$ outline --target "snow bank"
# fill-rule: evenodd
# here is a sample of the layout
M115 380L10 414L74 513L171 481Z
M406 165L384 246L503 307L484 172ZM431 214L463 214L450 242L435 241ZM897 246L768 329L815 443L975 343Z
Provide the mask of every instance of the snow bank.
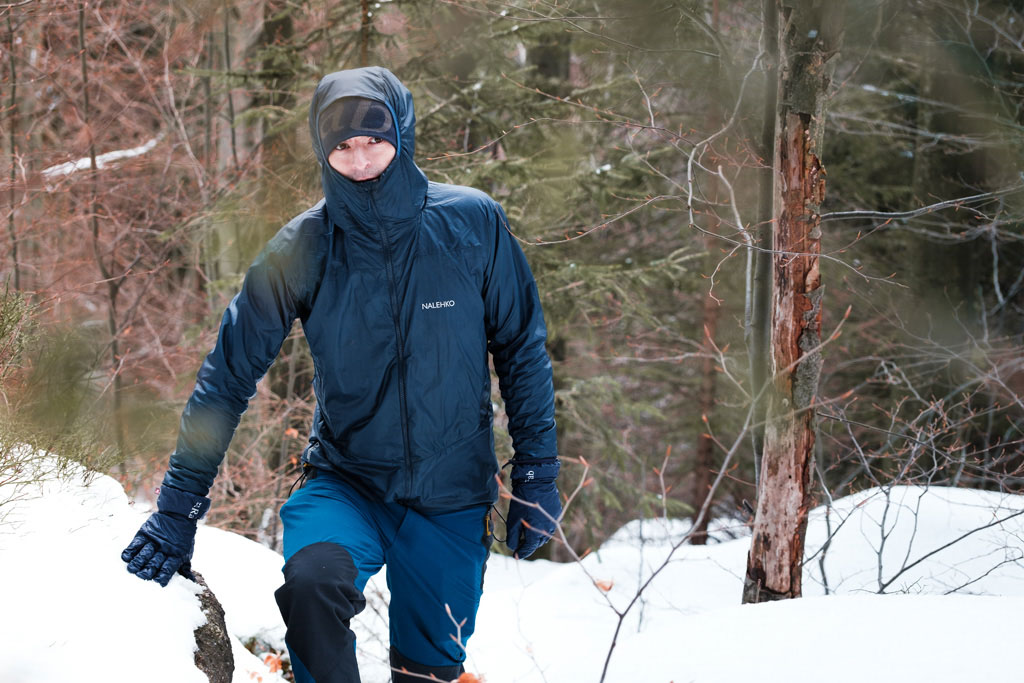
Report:
M826 582L830 593L868 592L945 594L952 592L981 595L1024 596L1024 496L969 489L902 487L874 488L837 500L831 510L821 506L810 513L806 544L807 558L804 574L804 595L824 595Z
M609 671L608 681L731 683L748 680L763 683L878 683L924 681L931 683L1020 683L1022 677L1016 655L1019 644L1019 621L1024 599L966 596L847 595L722 608L645 631L644 635L627 637L617 650ZM587 672L581 678L557 678L565 668L550 672L548 680L599 680Z
M0 486L0 583L3 587L3 617L0 621L0 681L11 683L125 682L208 683L193 664L193 630L206 622L198 603L198 585L176 575L166 588L130 575L119 555L147 515L133 508L120 485L110 477L94 474L87 478L81 468L59 466L53 458L39 457L36 471L21 477L22 484ZM276 608L258 613L264 602L253 608L246 594L265 596L271 563L279 578L280 557L253 543L224 540L232 534L201 526L196 543L224 561L221 551L230 546L236 557L223 566L203 565L200 571L209 572L209 583L226 608L229 628L237 639L284 632ZM264 683L282 680L236 642L236 682L253 683L259 676ZM226 601L222 589L233 602Z
M598 683L608 660L606 683L730 683L741 680L838 683L928 681L932 683L1019 683L1022 679L1015 657L1024 589L1024 497L958 489L897 487L867 491L813 511L808 529L805 595L824 594L819 549L831 539L823 561L830 591L842 594L751 606L739 605L749 539L740 538L706 546L677 546L689 523L671 520L636 520L617 532L603 547L576 564L521 562L495 555L489 562L476 634L470 643L467 668L494 683ZM3 618L0 622L0 680L4 683L68 683L205 682L193 666L191 632L203 619L192 583L176 576L166 589L130 576L118 556L147 513L134 509L115 480L97 474L87 486L80 472L64 471L58 480L0 488L0 580L4 588ZM241 646L251 637L280 648L284 632L272 593L281 583L281 556L234 534L200 525L194 563L223 603L236 654L235 683L282 681ZM355 621L363 683L388 683L387 589L381 575L367 587L368 607ZM720 523L719 537L744 533Z
M503 557L491 557L477 629L470 648L471 668L486 674L488 683L600 680L610 646L617 639L605 680L610 683L650 682L819 681L842 682L927 680L936 683L984 680L988 683L1020 683L1023 679L1010 653L1015 652L1020 610L1024 605L1024 518L1024 497L964 489L895 487L874 489L836 501L826 520L826 507L811 512L807 535L804 595L822 595L825 590L819 563L821 546L831 538L824 562L832 596L763 605L740 605L749 541L747 537L705 546L675 546L690 528L688 522L675 520L636 520L614 534L604 546L575 566L544 562L518 563ZM877 596L878 563L883 577L887 591L918 595ZM719 524L719 535L738 535L741 531ZM950 656L957 651L970 652L969 657ZM636 598L639 585L647 585L641 597ZM953 588L962 594L944 597Z

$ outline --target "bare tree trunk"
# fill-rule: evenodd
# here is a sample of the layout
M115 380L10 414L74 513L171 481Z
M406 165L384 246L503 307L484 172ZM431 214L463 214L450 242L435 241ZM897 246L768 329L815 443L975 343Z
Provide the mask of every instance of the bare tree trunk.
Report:
M716 383L716 374L713 341L716 334L721 305L708 293L704 296L703 313L703 322L705 334L703 349L705 356L702 362L699 395L699 413L701 417L711 415L715 407ZM701 430L695 456L693 483L692 493L690 499L696 515L711 492L714 462L713 458L714 442L705 425L701 425ZM708 520L711 516L710 512L699 519L691 534L690 543L694 545L704 545L707 541ZM714 236L717 232L719 221L712 212L705 244L710 254L714 254L717 243ZM714 194L709 198L713 203L717 199ZM707 260L713 260L713 256Z
M223 107L226 114L218 117L215 168L223 183L232 183L246 174L260 148L261 127L254 117L241 116L254 104L250 87L236 87L239 83L239 73L244 72L247 57L254 43L258 43L263 33L264 16L263 5L251 6L229 0L225 0L221 5L222 18L219 65L224 78ZM262 236L253 232L247 222L239 219L233 210L215 212L205 247L211 280L219 281L245 271L255 253L253 246L256 242L262 243Z
M814 460L815 427L814 406L821 366L821 287L819 265L821 231L819 211L825 191L824 172L820 159L824 128L824 117L834 63L842 36L843 2L824 3L814 0L777 0L775 4L779 28L779 83L774 152L775 183L773 206L773 287L771 299L771 381L760 486L743 595L744 603L800 597L804 540L810 499L810 476Z
M324 21L325 29L323 33L325 46L325 57L326 63L331 64L334 51L334 43L332 39L333 35L331 17L331 5L330 0L324 0Z
M290 111L295 106L295 83L301 63L288 48L295 35L292 3L281 0L266 0L263 11L263 24L259 42L252 48L256 54L262 53L263 92L254 96L252 106L275 111ZM271 207L287 204L287 199L281 197L282 187L277 174L295 160L298 146L294 130L279 130L279 119L270 114L262 119L261 162L260 169L264 187L262 192L264 200ZM292 188L286 188L288 194L294 193Z
M764 445L764 425L767 413L765 395L768 372L768 359L770 351L771 309L771 282L772 210L774 187L774 169L771 163L774 148L778 86L778 16L774 0L763 0L762 8L764 20L762 48L765 54L765 95L760 146L760 152L764 165L758 172L757 244L755 253L754 288L746 295L751 301L749 318L747 322L746 337L750 361L754 417L751 433L754 467L753 476L756 499L758 494L761 463Z
M89 140L90 170L91 168L89 210L91 222L94 255L98 268L107 287L108 330L110 334L110 347L111 370L113 374L111 388L113 400L113 415L116 441L120 458L119 465L122 476L125 472L124 459L126 454L122 404L122 382L120 368L121 353L119 344L118 303L121 285L128 271L118 276L113 275L104 262L100 246L100 228L99 224L96 187L97 179L97 167L94 137L89 117L90 107L88 91L89 87L87 49L85 39L85 2L78 5L78 31L81 68L83 103L82 117Z
M213 161L215 157L213 143L213 126L214 107L211 83L211 76L214 66L214 53L216 48L212 31L207 33L205 46L206 54L205 64L206 74L202 79L204 98L204 147L203 160L206 172L210 173L214 167Z
M363 67L369 66L369 54L370 33L371 25L370 18L369 0L360 0L361 4L361 22L360 45L360 66Z
M233 79L232 68L230 29L230 23L231 7L226 0L223 4L223 62L228 84ZM238 156L235 123L235 114L232 87L227 88L227 100L228 110L231 154L235 170L238 171L240 165Z
M10 155L8 225L11 249L13 280L15 290L21 290L21 283L17 236L15 225L15 209L16 193L15 189L17 145L16 141L18 117L17 92L17 76L15 54L15 41L14 28L10 12L8 12L7 19L10 90L8 122Z
M707 532L710 512L702 517L697 514L707 497L711 495L713 476L713 464L714 442L705 425L697 425L700 434L695 455L693 482L690 503L699 519L691 534L690 544L703 546L707 541ZM720 303L709 292L704 297L702 317L704 333L701 379L698 398L700 420L712 414L715 407L716 385L716 364L714 356L714 342L721 310ZM715 212L709 212L704 242L708 255L705 259L707 267L713 270L716 264L717 233L720 226L720 220ZM719 0L713 0L711 4L712 28L716 33L719 29ZM713 104L709 113L709 130L719 123L722 113L717 104ZM709 200L712 205L718 205L717 185L711 192ZM721 101L721 97L715 97L711 100L716 103ZM719 83L725 75L719 71Z

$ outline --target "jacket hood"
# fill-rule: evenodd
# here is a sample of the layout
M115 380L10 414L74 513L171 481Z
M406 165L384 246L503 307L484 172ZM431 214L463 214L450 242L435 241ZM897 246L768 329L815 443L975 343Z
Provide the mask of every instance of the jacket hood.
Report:
M413 161L415 145L415 117L411 92L389 71L382 67L374 66L331 73L321 79L316 89L310 106L309 123L313 148L321 167L321 177L328 213L333 223L344 224L346 214L365 226L381 221L402 221L416 217L424 205L427 185L426 177ZM395 157L381 176L374 180L358 182L345 178L327 163L328 150L323 149L319 134L319 117L334 101L346 97L363 97L381 102L389 108L398 131L398 143Z

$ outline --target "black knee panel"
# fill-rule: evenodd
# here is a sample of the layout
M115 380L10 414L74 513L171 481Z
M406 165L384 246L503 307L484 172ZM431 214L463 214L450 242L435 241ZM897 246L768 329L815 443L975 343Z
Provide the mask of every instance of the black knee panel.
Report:
M451 681L457 678L465 671L461 664L439 667L430 667L413 661L407 658L392 646L390 652L390 662L392 670L392 683L421 683L425 680L423 676L432 676L441 681ZM412 674L418 674L418 676L407 675L403 670Z
M354 648L354 635L349 628L350 619L365 607L365 597L355 586L357 570L350 554L340 545L329 542L320 542L302 548L287 561L283 569L285 582L274 594L287 628L286 641L318 683L328 683L332 681L358 681Z
M346 622L365 607L364 595L355 587L357 571L351 556L342 546L329 542L320 542L304 547L293 555L284 566L285 584L274 593L285 621L290 627L290 612L296 609L303 609L314 604L330 606L330 612Z

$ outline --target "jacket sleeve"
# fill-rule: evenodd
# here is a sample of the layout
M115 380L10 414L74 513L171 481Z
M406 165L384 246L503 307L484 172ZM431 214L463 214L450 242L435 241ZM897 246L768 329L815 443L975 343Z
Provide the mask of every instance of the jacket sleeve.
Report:
M247 271L241 290L230 303L223 315L216 344L199 369L195 386L182 415L176 447L162 484L203 496L207 495L239 421L256 389L257 384L275 359L298 313L298 298L285 267L294 265L275 251L273 240Z
M499 381L499 386L509 420L508 424L517 463L541 460L554 460L557 456L557 447L554 414L554 397L551 363L545 347L546 329L536 283L522 250L508 229L508 221L501 208L495 204L495 243L488 269L485 275L484 296L488 345Z

